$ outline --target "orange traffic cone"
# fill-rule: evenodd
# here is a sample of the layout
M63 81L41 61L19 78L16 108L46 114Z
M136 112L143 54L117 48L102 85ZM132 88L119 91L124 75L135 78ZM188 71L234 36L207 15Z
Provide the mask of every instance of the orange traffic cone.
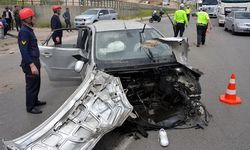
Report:
M241 104L241 101L240 96L239 98L236 94L236 83L235 76L236 75L232 74L227 88L225 95L221 95L220 97L220 101L225 103L234 105L235 104Z

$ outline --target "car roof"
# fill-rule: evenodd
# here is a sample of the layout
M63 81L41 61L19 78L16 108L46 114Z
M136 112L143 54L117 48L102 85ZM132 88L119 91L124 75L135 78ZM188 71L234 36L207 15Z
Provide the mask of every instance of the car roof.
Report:
M129 29L127 30L136 29L143 29L144 25L144 24L139 22L128 20L102 20L104 21L99 21L93 24L93 25L96 30L96 32L109 31L120 30L124 30ZM147 24L145 28L152 28L152 27L148 25Z
M87 10L104 10L102 9L107 10L115 10L111 8L91 8Z

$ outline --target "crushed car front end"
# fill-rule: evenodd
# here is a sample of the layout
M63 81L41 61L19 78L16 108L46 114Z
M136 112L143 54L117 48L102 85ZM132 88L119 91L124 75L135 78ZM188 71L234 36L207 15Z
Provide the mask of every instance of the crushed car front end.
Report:
M203 127L207 125L209 113L201 102L201 87L199 81L202 72L187 65L187 55L189 47L187 38L165 38L163 35L153 28L137 22L123 21L98 22L90 26L91 30L90 38L91 44L90 49L84 49L87 55L73 53L73 55L78 61L80 65L76 67L81 73L84 78L83 82L76 90L54 114L41 125L25 135L11 141L4 141L7 150L46 150L50 149L75 150L91 150L103 135L117 127L121 126L123 132L133 132L137 131L146 136L146 130L165 128L174 128L178 126L195 127Z

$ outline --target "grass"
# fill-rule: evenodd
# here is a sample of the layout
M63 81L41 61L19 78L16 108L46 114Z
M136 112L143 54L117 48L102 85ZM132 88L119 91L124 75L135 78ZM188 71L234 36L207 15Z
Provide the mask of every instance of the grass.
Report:
M35 23L35 27L43 28L47 28L50 27L50 22L46 21L39 21Z
M133 15L127 16L120 16L119 19L126 20L137 18L140 18L150 16L152 15L152 9L147 9L149 10L141 10L137 13Z
M137 13L133 15L127 16L120 16L119 19L126 20L132 19L139 18L147 17L152 15L152 9L147 9L145 10L141 10ZM166 11L168 14L172 14L175 10L174 9L170 9Z

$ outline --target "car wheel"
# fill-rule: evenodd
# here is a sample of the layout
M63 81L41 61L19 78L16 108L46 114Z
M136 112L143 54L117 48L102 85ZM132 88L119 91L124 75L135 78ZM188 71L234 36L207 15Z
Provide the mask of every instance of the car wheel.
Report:
M159 23L161 20L161 18L159 18L158 21Z
M223 27L225 25L221 23L217 24L220 26L218 27Z
M93 23L97 22L97 20L94 20Z
M226 25L224 25L224 31L228 31L228 27L227 29Z
M232 25L232 27L231 31L232 35L235 35L236 33L234 27L234 25Z
M111 19L114 20L116 20L116 18Z

